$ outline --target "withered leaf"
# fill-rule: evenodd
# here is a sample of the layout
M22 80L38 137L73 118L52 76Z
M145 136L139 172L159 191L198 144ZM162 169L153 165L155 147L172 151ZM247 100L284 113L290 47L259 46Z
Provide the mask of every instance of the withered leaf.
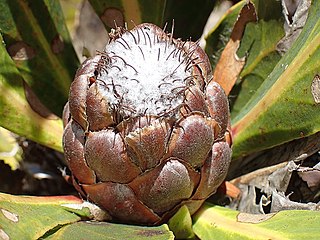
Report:
M243 6L241 10L237 20L232 31L230 39L222 53L220 58L216 66L213 79L221 85L228 96L237 79L245 63L245 59L237 57L237 51L240 45L244 30L247 23L257 21L257 17L255 7L253 3L250 0L249 3Z

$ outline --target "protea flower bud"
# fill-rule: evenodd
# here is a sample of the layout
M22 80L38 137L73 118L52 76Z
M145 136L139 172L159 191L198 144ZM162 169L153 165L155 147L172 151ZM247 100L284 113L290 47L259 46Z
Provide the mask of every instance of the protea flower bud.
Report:
M63 140L65 155L74 180L74 185L83 196L103 208L113 217L114 221L138 224L156 224L164 222L178 210L180 206L186 205L193 214L209 196L213 194L226 176L231 156L231 137L229 131L229 111L227 98L221 87L212 80L212 70L207 56L197 43L173 39L172 34L167 34L160 28L152 24L142 24L129 31L119 27L110 34L110 41L103 52L99 52L95 57L86 60L79 69L71 86L69 100L64 112L64 120L65 128Z

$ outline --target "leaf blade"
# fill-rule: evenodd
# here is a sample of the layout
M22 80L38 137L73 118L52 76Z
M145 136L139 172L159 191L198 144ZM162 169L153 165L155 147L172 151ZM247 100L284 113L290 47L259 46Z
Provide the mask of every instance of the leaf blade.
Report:
M320 130L320 124L319 105L315 103L311 91L311 85L314 78L320 71L320 67L316 64L320 53L320 21L318 20L317 13L320 9L319 3L316 0L311 7L307 22L299 37L288 52L282 58L267 78L237 116L233 119L234 147L234 159L242 156L287 142L291 140L314 134Z
M0 193L0 228L12 239L19 239L23 238L30 239L37 239L42 236L48 231L57 226L79 221L82 218L60 206L61 204L72 203L79 203L83 201L73 196L51 197L40 197L16 196Z
M0 23L1 31L8 52L14 61L21 75L43 103L47 107L58 116L61 116L62 110L67 98L70 84L73 78L74 73L78 66L78 60L71 43L70 37L64 22L63 15L58 1L25 1L16 0L12 1L4 1L0 2L0 7L2 10L0 14Z
M267 218L263 215L251 216L251 220L247 217L246 223L240 217L239 212L234 210L208 204L204 204L203 208L193 217L195 222L193 226L195 232L198 237L202 239L211 239L213 235L217 239L295 239L317 239L319 236L317 224L320 219L320 212L315 211L297 210L282 211L270 216Z
M169 231L167 225L163 225L155 227L147 227L128 225L107 223L105 222L77 222L60 228L57 232L45 238L46 239L80 239L87 235L91 239L128 239L154 239L152 240L174 239L173 233Z
M0 96L0 125L5 128L11 131L59 151L62 151L62 145L61 140L63 131L62 122L60 118L52 119L48 119L43 117L34 111L30 106L25 96L23 81L14 63L5 50L1 35L0 36L0 61L3 65L0 69L0 89L2 93Z

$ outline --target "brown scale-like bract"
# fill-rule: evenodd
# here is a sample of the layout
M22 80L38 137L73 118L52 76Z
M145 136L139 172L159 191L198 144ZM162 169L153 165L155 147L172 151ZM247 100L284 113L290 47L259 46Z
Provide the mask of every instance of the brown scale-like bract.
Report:
M83 198L95 203L108 212L114 221L119 222L146 225L160 224L168 220L182 205L186 205L192 215L206 199L214 193L225 178L231 160L231 142L229 110L227 98L222 88L212 78L212 70L207 56L197 43L172 38L172 33L166 33L160 28L152 24L144 23L131 30L119 28L111 32L109 42L103 51L85 61L78 70L71 85L69 99L63 113L64 127L63 145L67 162L72 173L75 187L82 194Z

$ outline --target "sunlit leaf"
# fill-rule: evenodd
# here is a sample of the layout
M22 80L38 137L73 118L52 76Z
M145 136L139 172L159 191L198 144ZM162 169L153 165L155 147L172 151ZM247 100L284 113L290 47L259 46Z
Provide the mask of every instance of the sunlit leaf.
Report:
M61 6L64 16L66 25L69 30L70 33L73 33L75 30L75 20L78 9L74 6L78 6L81 4L82 0L60 0Z
M194 234L192 228L192 219L190 213L188 209L189 208L184 205L183 205L168 222L168 225L170 229L174 234L177 239L189 239L194 237Z
M73 49L60 6L59 1L33 1L13 0L11 1L0 1L0 27L6 49L14 61L21 75L44 105L48 107L52 112L59 116L61 115L64 104L66 103L70 85L79 62ZM10 75L6 75L5 78L10 81Z
M90 239L153 239L157 240L168 239L174 239L172 232L170 232L167 225L163 225L154 227L147 227L110 223L105 222L89 221L93 216L86 204L83 204L83 201L73 196L40 197L22 196L14 196L7 194L0 193L0 239L5 239L4 236L10 239L83 239L83 237Z
M72 203L78 203L82 201L74 196L56 197L32 197L14 196L1 193L0 196L0 231L4 232L9 238L7 239L37 239L42 236L48 231L58 226L73 223L81 220L81 217L61 206L61 204Z
M218 206L206 204L200 211L198 211L194 217L194 223L193 228L196 235L202 240L211 239L224 239L250 239L254 240L263 239L319 239L319 230L318 226L320 219L320 212L316 211L300 210L291 210L283 211L273 214L256 214L258 215L240 213L237 211Z
M16 139L11 132L1 127L0 128L0 160L2 160L11 167L12 170L16 170L18 168L20 160L22 159L22 150L18 143Z
M81 239L85 238L93 240L108 239L133 239L141 240L145 239L158 240L173 240L174 238L173 234L168 229L167 225L163 225L156 227L147 227L128 225L107 223L105 222L91 222L87 221L85 222L79 222L64 226L54 233L42 239Z
M320 105L316 103L312 93L312 83L320 71L320 66L318 62L320 54L320 21L318 15L320 9L320 5L319 1L313 1L312 6L310 7L308 19L300 35L289 51L282 57L273 70L242 109L240 113L233 119L233 131L234 135L233 156L235 158L254 152L275 146L291 140L314 134L320 130L320 118L319 109Z
M246 57L246 63L239 77L239 80L230 95L230 99L232 107L232 118L234 118L253 95L262 83L268 76L281 58L280 54L276 50L277 44L284 35L283 24L283 17L281 14L282 11L280 2L276 1L260 2L262 1L255 1L258 17L258 23L249 23L246 27L243 38L242 37L240 48L237 54L240 57Z
M25 96L25 87L23 79L21 77L19 72L14 63L6 51L0 34L0 60L1 64L0 73L0 88L1 92L0 97L0 125L20 135L28 138L51 148L62 151L61 141L63 129L61 119L50 115L46 117L42 116L31 108Z

